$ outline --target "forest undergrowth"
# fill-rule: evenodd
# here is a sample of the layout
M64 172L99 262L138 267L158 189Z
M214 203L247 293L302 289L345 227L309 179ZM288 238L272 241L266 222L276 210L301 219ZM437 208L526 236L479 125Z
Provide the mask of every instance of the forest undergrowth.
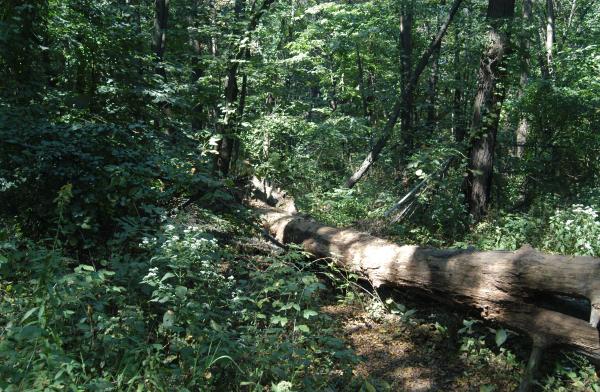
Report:
M260 390L283 391L348 390L383 391L391 390L512 391L518 385L529 343L516 332L485 323L475 317L406 293L387 290L377 291L329 263L292 248L285 251L264 238L248 210L246 219L239 218L242 205L233 211L217 213L191 205L183 211L160 217L155 226L145 226L128 252L107 254L102 258L86 256L77 259L64 253L60 236L33 242L16 229L3 228L0 252L1 283L0 386L4 391L33 390L191 390ZM545 391L597 391L600 387L594 368L585 359L574 354L554 352L544 360L548 369L539 387ZM71 189L63 187L53 202L58 210L57 229L65 225L61 212L73 202ZM497 238L483 231L477 237L499 247L507 246L498 222L493 231ZM580 219L578 227L585 228L585 219L594 216L590 211L577 206L563 218ZM556 222L558 211L550 216L549 222Z
M434 303L406 290L377 289L327 260L316 260L298 247L278 244L264 234L256 215L244 203L252 176L268 180L294 197L300 212L331 226L352 227L398 243L437 247L515 250L527 244L546 253L600 257L600 2L593 0L464 0L442 1L384 0L182 0L178 1L12 0L0 2L0 392L32 391L477 391L512 391L522 375L531 344L520 333L484 321L470 311ZM600 392L597 367L569 350L546 353L535 390Z

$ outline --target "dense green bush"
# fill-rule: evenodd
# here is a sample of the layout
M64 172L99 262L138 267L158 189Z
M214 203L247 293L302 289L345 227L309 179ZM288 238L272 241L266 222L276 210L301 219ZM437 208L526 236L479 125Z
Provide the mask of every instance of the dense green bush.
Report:
M305 259L303 254L292 252L282 257L265 258L230 254L209 234L201 230L197 224L178 221L163 226L163 230L141 240L142 257L116 255L111 259L70 267L72 261L57 250L41 247L3 231L0 244L0 389L8 391L41 389L56 390L235 390L288 382L296 390L320 390L327 385L341 387L349 383L351 366L356 360L352 353L335 337L332 321L318 311L319 294L323 287L315 275L300 268ZM339 371L339 376L330 377L331 370Z
M593 365L590 364L586 359L579 355L575 354L570 354L565 356L561 361L557 363L552 374L547 377L542 384L542 390L545 392L578 392L589 391L596 392L600 391L600 380Z
M0 146L0 215L14 218L29 235L41 238L54 235L57 230L60 238L73 248L86 249L111 241L117 245L139 237L143 231L155 225L173 204L175 196L201 191L205 194L215 190L219 184L201 172L192 175L192 162L164 154L165 144L140 124L125 126L102 124L61 125L14 118L4 111L0 115L0 137L4 141Z
M482 249L514 250L526 244L548 252L564 254L600 256L600 222L597 207L575 204L568 208L557 207L554 211L544 206L544 202L550 204L549 198L544 198L541 204L534 205L529 213L500 215L494 220L489 220L478 225L468 238Z
M598 211L593 207L576 204L567 209L557 209L555 213L549 218L549 224L542 243L544 248L557 253L581 255L600 256L600 220L598 220Z
M254 124L248 124L242 136L250 159L257 175L267 178L278 179L286 189L296 191L302 195L306 192L340 187L341 182L337 177L345 176L348 168L344 161L348 158L349 149L357 144L363 144L367 137L368 128L361 122L349 116L337 114L323 114L322 122L317 122L298 116L276 113L259 118Z

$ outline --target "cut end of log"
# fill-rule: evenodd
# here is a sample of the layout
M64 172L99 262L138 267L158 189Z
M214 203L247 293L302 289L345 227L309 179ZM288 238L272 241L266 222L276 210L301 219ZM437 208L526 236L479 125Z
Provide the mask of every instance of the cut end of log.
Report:
M291 214L297 213L297 210L294 199L284 191L274 185L266 179L260 179L256 177L252 177L251 184L253 191L253 196L257 199L262 201L272 207L275 207Z

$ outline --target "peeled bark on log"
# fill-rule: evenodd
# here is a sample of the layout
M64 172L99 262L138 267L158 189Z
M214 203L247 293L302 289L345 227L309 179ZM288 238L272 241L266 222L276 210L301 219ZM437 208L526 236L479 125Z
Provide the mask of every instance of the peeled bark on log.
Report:
M482 317L528 334L539 349L558 345L571 347L596 361L600 360L600 345L597 312L600 302L600 259L591 257L564 256L541 253L526 245L517 251L480 251L449 249L445 250L406 245L402 246L352 229L342 229L326 226L299 215L261 204L257 209L265 227L281 242L300 244L306 250L318 257L331 257L345 269L356 273L369 280L375 288L384 285L418 289L435 298L478 309ZM590 300L592 307L590 322L562 313L544 308L535 301L541 295L557 295L580 299L586 298Z

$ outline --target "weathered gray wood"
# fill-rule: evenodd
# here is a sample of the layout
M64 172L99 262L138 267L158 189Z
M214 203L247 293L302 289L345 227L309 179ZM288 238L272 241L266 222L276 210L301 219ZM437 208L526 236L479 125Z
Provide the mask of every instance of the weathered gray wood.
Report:
M594 308L600 304L600 259L591 257L580 257L545 254L526 246L514 252L504 251L443 250L407 245L403 246L351 229L342 229L326 226L298 215L263 205L258 211L265 227L281 242L301 244L304 249L319 257L331 257L346 269L360 274L371 281L374 286L389 285L424 290L432 296L478 309L482 317L527 333L540 348L556 345L569 346L596 360L600 360L600 343L598 329L587 321L537 306L534 301L540 294L549 295L553 294L576 298L588 298ZM593 313L591 322L598 322Z

